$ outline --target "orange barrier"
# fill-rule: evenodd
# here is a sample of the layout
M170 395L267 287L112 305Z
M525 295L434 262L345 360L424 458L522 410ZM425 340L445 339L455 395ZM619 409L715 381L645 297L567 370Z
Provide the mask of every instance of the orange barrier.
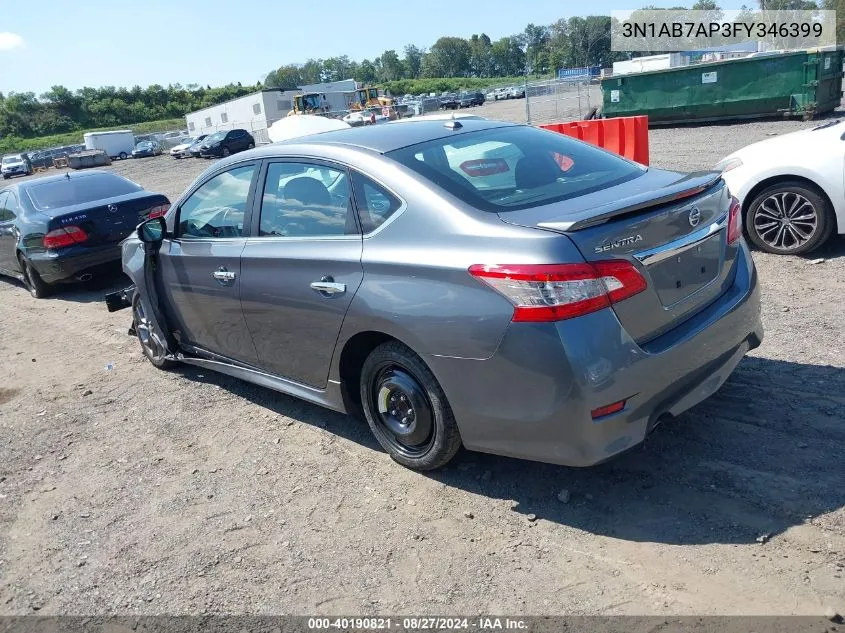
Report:
M648 126L648 116L633 116L615 118L587 120L541 125L541 128L576 138L614 152L643 165L649 165Z

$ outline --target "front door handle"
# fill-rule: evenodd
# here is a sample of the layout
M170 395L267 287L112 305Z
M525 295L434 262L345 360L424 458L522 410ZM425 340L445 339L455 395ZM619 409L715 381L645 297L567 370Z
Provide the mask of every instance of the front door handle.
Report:
M219 269L212 273L212 276L217 280L224 283L232 281L236 278L236 273L228 270L221 266Z
M309 285L314 290L326 296L344 293L346 290L346 285L342 283L335 283L332 277L324 277L318 282L314 282Z

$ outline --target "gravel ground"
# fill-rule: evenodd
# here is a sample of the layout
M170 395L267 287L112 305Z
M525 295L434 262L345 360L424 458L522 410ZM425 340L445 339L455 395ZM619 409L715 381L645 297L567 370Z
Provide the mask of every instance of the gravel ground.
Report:
M641 448L607 464L584 471L469 453L443 472L422 476L395 465L378 447L363 423L242 382L190 367L162 373L143 360L136 342L126 335L129 313L107 313L101 300L105 290L122 284L120 278L68 289L47 300L35 301L16 282L0 281L0 535L0 614L324 613L695 614L820 614L829 608L845 611L845 461L841 458L845 432L845 333L840 300L845 290L845 245L840 238L810 259L755 254L763 287L765 343L746 358L718 394L653 435ZM807 125L798 121L652 130L651 153L654 165L684 169L706 168L741 145ZM209 162L161 157L114 164L114 170L174 198ZM518 119L520 101L486 105L478 113Z

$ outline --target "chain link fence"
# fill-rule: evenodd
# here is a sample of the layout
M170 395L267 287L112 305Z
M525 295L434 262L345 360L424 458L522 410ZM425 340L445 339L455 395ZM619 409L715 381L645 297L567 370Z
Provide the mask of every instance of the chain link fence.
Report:
M527 122L532 125L579 120L591 117L595 113L594 108L598 108L601 104L601 93L600 86L586 78L576 80L563 78L528 83L525 87L526 111Z

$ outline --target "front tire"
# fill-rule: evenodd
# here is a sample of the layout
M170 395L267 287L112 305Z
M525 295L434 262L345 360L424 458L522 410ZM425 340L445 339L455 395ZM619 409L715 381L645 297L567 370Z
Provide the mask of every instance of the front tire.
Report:
M133 325L144 355L154 367L163 370L167 370L173 366L174 362L166 357L167 352L165 347L153 330L145 308L144 303L141 299L140 295L136 294L133 298Z
M230 154L231 153L228 147L224 147L222 150L222 156L224 157L228 157Z
M379 443L395 461L408 468L419 471L428 471L442 467L452 460L461 446L461 437L451 409L444 393L431 372L419 357L404 345L395 341L382 344L369 355L362 368L360 386L361 401L368 424Z
M798 255L806 254L820 247L830 236L834 228L833 210L823 195L813 187L799 181L788 180L771 185L760 192L749 205L745 218L746 231L752 244L764 251L775 254Z
M21 255L19 261L24 279L24 284L34 298L39 299L45 298L52 293L53 287L44 281L39 274L34 268L30 262Z

